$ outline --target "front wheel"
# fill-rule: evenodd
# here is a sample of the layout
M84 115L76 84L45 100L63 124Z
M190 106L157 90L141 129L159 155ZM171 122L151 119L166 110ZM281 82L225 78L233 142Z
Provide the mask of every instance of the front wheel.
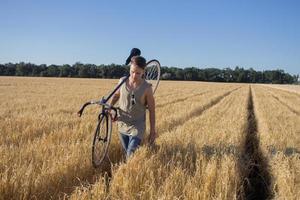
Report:
M112 125L110 116L107 114L101 113L99 116L98 121L93 140L92 149L92 163L95 168L99 167L104 160L107 155L108 151L108 149L111 139Z

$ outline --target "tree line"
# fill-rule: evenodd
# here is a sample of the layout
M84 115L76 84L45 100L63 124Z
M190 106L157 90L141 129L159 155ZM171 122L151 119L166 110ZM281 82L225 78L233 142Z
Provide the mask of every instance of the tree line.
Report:
M186 68L168 67L161 67L161 79L166 80L178 80L224 82L254 83L263 83L286 84L293 84L299 82L299 75L291 75L280 69L273 70L257 71L251 68L247 69L238 66L233 69L229 68L220 69L216 68L204 68L204 69L193 67ZM72 65L67 64L61 65L49 65L43 64L39 65L21 62L19 63L12 63L0 64L0 76L23 76L46 77L67 77L90 78L119 78L129 73L129 67L125 65L119 65L115 64L105 65L85 64L78 62Z

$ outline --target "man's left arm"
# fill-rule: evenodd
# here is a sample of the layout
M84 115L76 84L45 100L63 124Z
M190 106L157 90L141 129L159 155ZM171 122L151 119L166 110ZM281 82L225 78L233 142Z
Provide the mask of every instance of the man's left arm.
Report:
M146 101L148 106L149 112L150 130L149 140L149 144L153 144L157 136L155 128L155 99L154 99L152 87L149 87L149 89L147 89L146 96Z

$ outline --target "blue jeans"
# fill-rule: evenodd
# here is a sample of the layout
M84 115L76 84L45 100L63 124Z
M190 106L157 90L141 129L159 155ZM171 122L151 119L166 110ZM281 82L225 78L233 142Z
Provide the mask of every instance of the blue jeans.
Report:
M121 143L126 154L126 159L128 159L134 152L139 146L141 142L141 139L136 136L131 136L121 133L119 135Z

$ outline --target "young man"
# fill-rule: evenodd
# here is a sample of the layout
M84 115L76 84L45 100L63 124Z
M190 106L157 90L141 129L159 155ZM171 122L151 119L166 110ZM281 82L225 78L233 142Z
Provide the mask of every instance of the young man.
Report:
M150 134L148 140L150 145L154 143L156 137L157 137L155 129L155 102L153 94L152 87L144 78L145 69L146 65L146 59L140 56L135 56L131 58L130 73L130 77L120 88L114 95L110 104L113 105L119 100L119 108L118 125L120 140L124 149L126 153L127 158L137 149L141 142L144 136L146 124L146 107L147 105L149 110L150 126ZM124 77L120 79L119 84L124 78Z

